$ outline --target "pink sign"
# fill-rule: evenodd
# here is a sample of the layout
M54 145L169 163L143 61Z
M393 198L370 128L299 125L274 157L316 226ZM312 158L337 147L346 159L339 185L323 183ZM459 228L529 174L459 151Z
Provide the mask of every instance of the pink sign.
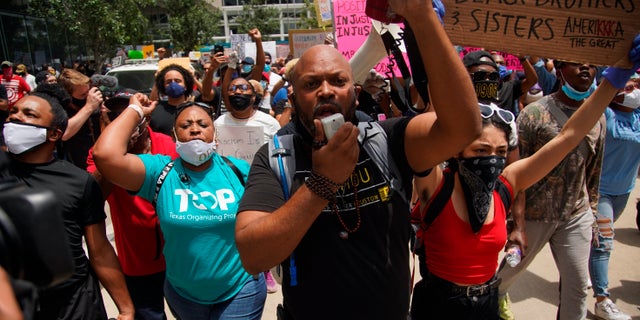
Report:
M506 69L518 71L523 71L523 68L519 60L518 56L513 55L506 52L487 50L489 52L493 54L495 52L501 55L505 60ZM461 59L468 53L470 52L482 50L482 48L472 47L460 47L459 53Z
M378 63L373 62L371 66L366 68L372 68L384 75L388 74L389 62L383 43L380 39L380 35L375 34L371 36L379 39L367 39L371 32L377 33L372 25L372 21L369 17L365 15L366 0L333 0L334 24L334 31L337 44L337 48L349 61L356 54L361 47L365 46L367 58L379 56ZM402 77L398 68L394 65L394 72L397 77ZM358 56L358 61L367 59L362 56ZM409 64L406 54L404 52L405 61ZM395 38L399 38L396 34Z

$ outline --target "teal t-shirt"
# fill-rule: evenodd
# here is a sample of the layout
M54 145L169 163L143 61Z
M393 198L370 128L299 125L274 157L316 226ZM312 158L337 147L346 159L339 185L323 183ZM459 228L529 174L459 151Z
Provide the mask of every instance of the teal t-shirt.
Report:
M251 277L242 267L234 236L235 220L239 202L245 190L236 175L218 154L214 154L212 164L206 171L197 172L186 169L178 158L164 181L158 196L156 208L165 241L163 252L166 259L166 278L181 296L194 302L206 304L218 303L234 297ZM143 162L146 170L145 180L137 195L151 201L154 197L157 178L167 163L171 161L170 156L142 154L138 155ZM244 161L229 157L246 179L250 166Z

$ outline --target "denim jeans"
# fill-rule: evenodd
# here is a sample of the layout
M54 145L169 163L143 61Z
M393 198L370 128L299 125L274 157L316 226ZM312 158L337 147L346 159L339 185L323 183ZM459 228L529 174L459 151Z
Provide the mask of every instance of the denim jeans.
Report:
M158 273L145 276L125 276L125 279L128 290L135 307L135 320L166 320L167 318L164 311L164 300L163 287L165 279L165 272L163 271Z
M630 194L616 195L608 195L600 193L598 207L598 212L596 215L596 219L598 226L598 244L593 246L590 253L589 266L590 275L594 292L594 296L609 296L608 287L608 266L612 249L613 251L614 227L614 223L622 213L627 203Z
M165 281L164 291L167 302L178 319L185 320L208 320L221 319L219 320L233 319L260 320L262 315L266 298L266 287L263 272L257 278L251 277L236 296L226 301L210 305L197 303L184 298L178 294L168 281Z

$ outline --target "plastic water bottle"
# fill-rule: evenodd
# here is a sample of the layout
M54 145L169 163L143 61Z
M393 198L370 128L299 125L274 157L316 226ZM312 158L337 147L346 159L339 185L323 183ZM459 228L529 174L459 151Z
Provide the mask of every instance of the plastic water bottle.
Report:
M506 261L509 266L514 267L518 265L520 263L522 254L520 249L518 245L511 245L507 251L506 256Z

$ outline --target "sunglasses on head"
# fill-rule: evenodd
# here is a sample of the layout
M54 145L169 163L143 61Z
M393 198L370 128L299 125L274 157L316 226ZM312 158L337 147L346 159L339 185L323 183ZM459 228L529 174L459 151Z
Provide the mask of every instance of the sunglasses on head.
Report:
M482 117L486 119L491 118L495 113L500 120L506 124L510 124L515 121L515 116L510 111L506 110L500 108L494 104L485 104L479 103L480 112Z
M238 84L236 85L230 85L228 89L229 92L233 92L239 89L242 91L247 91L251 88L253 88L248 84Z
M205 110L208 114L213 115L213 110L211 106L205 103L188 101L177 106L176 117L187 108L192 106L196 106L201 108Z
M486 80L495 81L499 80L500 76L499 72L493 71L489 72L489 71L480 70L473 73L471 73L471 78L472 76L473 81L482 81Z

